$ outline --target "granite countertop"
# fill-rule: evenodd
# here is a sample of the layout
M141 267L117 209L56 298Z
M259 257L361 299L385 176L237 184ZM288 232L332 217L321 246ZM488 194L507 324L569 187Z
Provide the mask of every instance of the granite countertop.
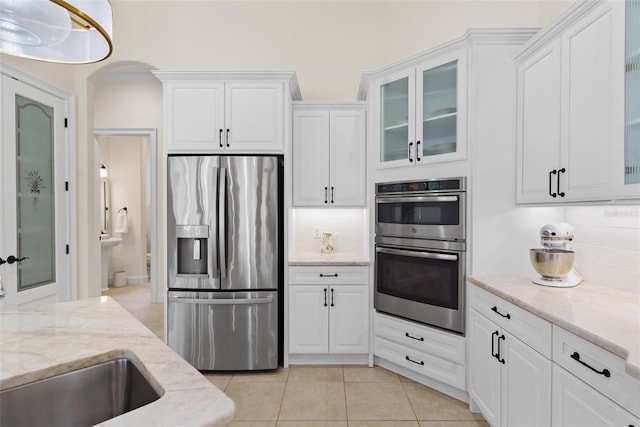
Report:
M322 254L319 252L295 252L289 257L288 266L321 266L325 265L346 266L365 266L369 265L369 261L367 257L361 253L345 252L335 252L331 254Z
M508 276L476 276L467 278L472 283L512 303L597 345L626 360L626 373L640 380L640 295L631 294L586 281L573 288L553 288L533 284L530 277Z
M84 300L26 308L18 311L0 313L0 389L6 389L120 357L130 357L143 374L162 395L159 399L147 405L104 422L100 426L182 425L197 426L225 426L231 422L234 414L234 402L167 346L140 322L109 297L98 297Z

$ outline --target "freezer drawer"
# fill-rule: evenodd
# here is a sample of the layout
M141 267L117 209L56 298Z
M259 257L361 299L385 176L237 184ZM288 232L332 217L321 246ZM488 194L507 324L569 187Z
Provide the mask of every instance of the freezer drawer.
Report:
M197 369L202 370L238 371L243 370L259 370L278 369L278 291L240 292L208 292L168 291L168 345Z

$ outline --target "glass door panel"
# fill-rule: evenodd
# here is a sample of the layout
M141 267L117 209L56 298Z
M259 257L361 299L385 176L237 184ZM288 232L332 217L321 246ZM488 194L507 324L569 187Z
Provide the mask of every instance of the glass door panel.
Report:
M422 107L423 105L422 130L423 134L422 155L426 156L456 152L457 106L457 61L453 61L424 71L423 76Z
M17 288L18 292L52 283L56 281L55 224L55 189L53 161L54 157L54 108L16 94L16 160L17 198L16 202L17 212L17 252L21 256L28 255L29 259L18 264Z
M381 162L406 159L408 156L407 146L409 138L409 79L407 77L386 84L381 86L381 115L380 119L381 125L380 133L381 135L381 147L380 158Z
M625 81L625 184L640 184L640 95L640 50L640 9L640 0L626 0L626 12Z

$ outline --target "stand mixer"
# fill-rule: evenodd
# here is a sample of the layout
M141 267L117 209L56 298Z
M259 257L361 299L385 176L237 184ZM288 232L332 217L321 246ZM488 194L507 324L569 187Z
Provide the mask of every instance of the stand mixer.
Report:
M573 268L574 259L573 234L573 228L570 224L564 223L559 223L555 224L548 224L542 227L540 231L540 237L542 248L534 249L530 249L530 257L531 263L534 268L541 276L533 279L533 283L540 285L554 287L572 287L577 285L582 282L582 278Z

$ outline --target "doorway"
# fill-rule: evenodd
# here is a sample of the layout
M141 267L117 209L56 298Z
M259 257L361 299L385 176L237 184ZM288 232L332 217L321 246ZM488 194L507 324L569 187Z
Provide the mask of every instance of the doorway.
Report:
M101 190L100 217L101 231L110 237L121 238L120 244L109 249L100 249L111 251L110 264L100 268L111 268L109 278L115 273L118 281L124 279L126 283L134 285L144 283L148 280L150 284L150 299L152 303L164 302L158 295L157 264L157 172L156 167L157 145L157 129L95 129L94 133L97 149L100 154L100 167L104 166L107 176L100 179Z

